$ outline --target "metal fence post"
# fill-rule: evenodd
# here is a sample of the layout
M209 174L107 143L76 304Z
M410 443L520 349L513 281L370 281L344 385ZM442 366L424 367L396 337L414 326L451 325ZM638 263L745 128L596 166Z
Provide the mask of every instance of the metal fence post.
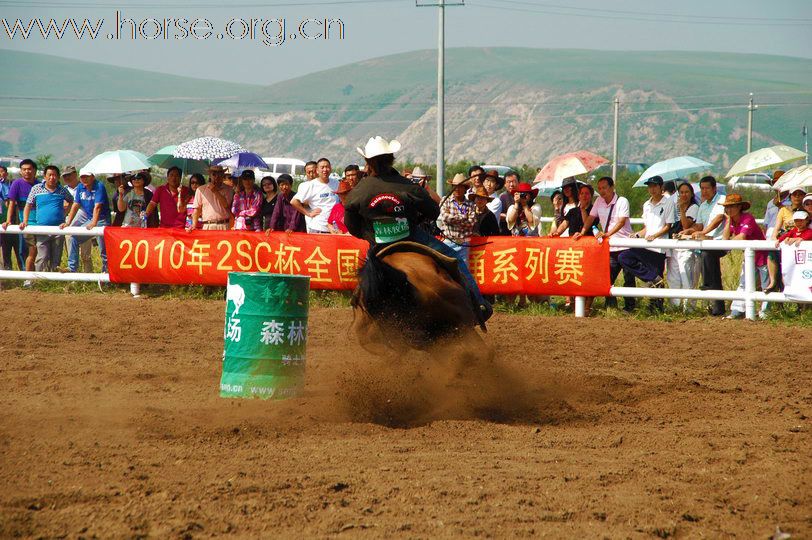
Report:
M585 297L581 296L575 296L575 308L574 312L576 317L581 318L585 317Z
M756 274L755 263L755 252L753 248L748 247L744 249L744 285L746 298L745 299L745 315L748 320L756 320L756 315L755 302L753 295L755 292L755 278Z

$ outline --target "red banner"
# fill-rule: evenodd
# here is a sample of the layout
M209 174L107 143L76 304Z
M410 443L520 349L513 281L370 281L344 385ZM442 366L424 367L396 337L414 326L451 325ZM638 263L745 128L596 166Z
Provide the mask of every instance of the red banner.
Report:
M356 273L366 254L367 243L351 236L292 233L266 233L235 231L196 231L189 233L179 229L147 229L107 227L104 233L111 282L134 283L225 285L230 271L309 275L312 289L353 289L356 284ZM609 293L609 252L607 243L599 244L590 237L576 242L568 239L489 237L472 241L480 246L471 248L469 268L485 294L509 294L602 296Z

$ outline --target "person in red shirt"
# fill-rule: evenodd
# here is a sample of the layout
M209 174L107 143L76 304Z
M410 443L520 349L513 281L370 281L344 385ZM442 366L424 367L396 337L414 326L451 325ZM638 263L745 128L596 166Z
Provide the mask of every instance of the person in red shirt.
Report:
M181 170L177 167L171 167L167 172L167 183L156 189L146 210L147 218L158 208L160 216L160 227L184 229L186 224L186 208L188 200L192 196L189 188L181 185Z
M347 228L344 223L344 219L345 209L344 205L347 195L352 189L353 187L349 181L344 180L340 182L337 190L333 192L338 196L339 202L334 205L328 218L328 229L331 234L349 234Z
M794 228L789 230L778 238L776 245L784 241L788 245L797 245L804 241L808 241L812 240L812 228L810 228L810 214L804 210L799 210L793 213Z

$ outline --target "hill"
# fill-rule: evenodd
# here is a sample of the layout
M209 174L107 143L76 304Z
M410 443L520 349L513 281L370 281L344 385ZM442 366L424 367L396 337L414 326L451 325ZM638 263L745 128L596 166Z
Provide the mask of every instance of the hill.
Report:
M812 121L812 60L774 56L689 52L635 52L501 48L447 50L446 136L448 160L473 159L512 164L542 164L553 154L581 147L611 154L612 99L621 99L620 160L649 162L687 152L725 167L745 151L747 93L754 92L759 107L754 121L754 148L779 142L801 146L800 127L805 118ZM197 102L181 101L137 103L139 111L81 111L84 129L75 129L70 143L36 149L80 161L103 149L129 146L149 153L159 147L209 133L234 140L264 155L289 155L306 158L328 155L340 164L357 160L352 149L374 133L397 138L404 144L403 157L429 162L435 159L435 51L418 51L368 60L263 87L180 79L170 86L168 76L139 72L118 74L117 86L108 86L106 75L94 91L101 100L120 94L142 97L138 92L197 97ZM60 97L81 95L80 78L62 86ZM130 88L124 81L132 74L154 83ZM101 125L115 125L119 132L84 136ZM51 111L54 117L70 119L71 111ZM147 124L112 124L134 118ZM95 66L96 72L121 69ZM95 118L111 124L93 125Z

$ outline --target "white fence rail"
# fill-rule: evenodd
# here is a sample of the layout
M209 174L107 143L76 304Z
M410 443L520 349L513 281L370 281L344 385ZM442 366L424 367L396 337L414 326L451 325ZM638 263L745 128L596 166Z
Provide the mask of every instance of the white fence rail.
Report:
M678 240L668 239L649 241L644 239L620 238L609 238L610 246L624 247L707 250L744 250L745 284L744 290L728 291L722 290L666 289L659 288L611 287L610 294L616 297L643 297L668 299L677 298L712 300L744 300L746 319L756 319L755 303L760 301L779 302L798 302L786 298L784 294L776 292L767 294L756 290L755 277L755 251L778 250L774 241L716 240ZM0 270L0 279L46 280L61 281L80 281L106 283L110 281L108 273L83 273L37 272ZM21 231L17 225L11 225L4 231L0 226L0 234L19 234L91 236L103 236L104 227L89 229L82 227L67 227L63 229L49 226L30 226ZM585 313L585 297L576 297L575 308L575 317L583 317ZM131 284L131 293L138 295L138 284Z

